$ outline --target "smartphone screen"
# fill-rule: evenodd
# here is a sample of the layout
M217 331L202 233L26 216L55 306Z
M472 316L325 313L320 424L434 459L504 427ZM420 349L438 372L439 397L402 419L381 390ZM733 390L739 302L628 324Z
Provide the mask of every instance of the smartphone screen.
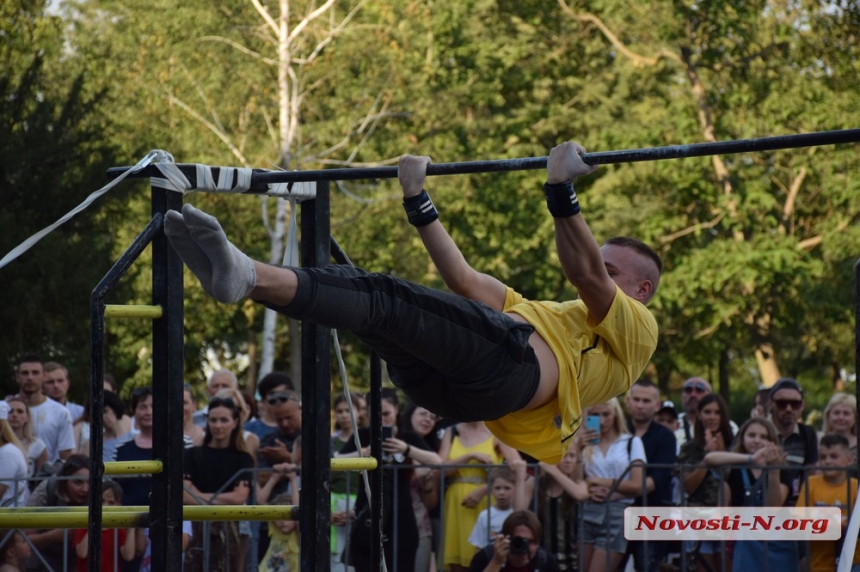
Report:
M586 429L591 430L597 431L599 434L600 428L600 416L594 415L589 415L586 420ZM590 441L593 444L599 443L600 440L599 437Z
M392 438L392 427L388 426L383 426L382 429L382 438L383 440L387 439Z

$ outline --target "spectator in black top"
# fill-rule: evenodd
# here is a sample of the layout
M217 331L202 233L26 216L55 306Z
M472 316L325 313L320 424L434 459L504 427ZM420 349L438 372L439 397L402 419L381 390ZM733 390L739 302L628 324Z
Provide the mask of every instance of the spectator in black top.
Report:
M252 473L248 471L254 467L254 460L247 451L242 433L239 410L232 398L216 397L209 402L206 430L203 445L187 449L184 466L184 503L191 505L244 505L251 491ZM209 566L205 569L202 548L204 544L203 523L195 522L192 545L186 553L184 571L191 572L199 570L216 571L239 570L243 568L238 549L238 530L235 522L213 522L209 537Z
M803 391L799 383L791 378L781 378L772 387L770 393L770 402L771 419L777 431L779 439L786 456L787 465L806 466L815 465L818 461L818 450L817 435L813 428L800 422L804 408ZM804 470L786 470L791 486L784 506L795 507L804 478Z
M638 506L664 507L672 504L672 466L676 461L676 437L669 429L653 420L661 404L659 390L656 385L647 380L641 380L634 383L627 395L626 402L628 413L628 428L632 434L640 437L644 446L647 463L646 474L646 482L647 496L638 496L635 502ZM656 542L628 542L627 555L633 555L636 572L657 570L667 548L666 543ZM651 465L664 465L655 468Z
M496 535L492 544L476 552L470 564L469 572L496 572L502 570L510 570L534 572L559 572L559 567L553 556L540 546L542 530L539 519L530 511L520 510L512 513L505 520L500 534Z

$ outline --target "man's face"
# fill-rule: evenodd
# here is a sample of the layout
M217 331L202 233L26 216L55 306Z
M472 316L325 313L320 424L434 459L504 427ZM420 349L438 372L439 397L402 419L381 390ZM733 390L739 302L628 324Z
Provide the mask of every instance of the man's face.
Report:
M45 372L45 380L43 383L43 392L53 399L62 403L64 403L70 384L66 370L62 367L49 372Z
M651 421L660 406L659 396L659 392L656 387L644 387L637 385L633 385L630 390L626 398L626 403L628 412L633 421L641 423Z
M261 399L258 403L258 408L261 414L265 412L271 412L272 408L267 402L269 396L277 394L282 394L290 391L288 387L282 384L275 387L268 392L265 396L261 396Z
M649 289L642 276L646 276L646 266L654 263L629 247L610 244L604 244L600 249L607 272L611 278L623 292L632 298L645 303L652 293L653 284Z
M206 390L211 398L216 396L214 395L223 389L236 389L233 383L233 379L229 374L217 372L212 374L212 376L209 380L209 384L206 386Z
M688 415L695 415L700 399L711 392L711 388L709 384L703 380L692 379L685 382L682 392L682 404L685 411Z
M299 433L301 430L302 423L301 408L299 403L292 398L282 402L278 402L273 405L269 405L276 420L277 425L280 431L284 434L291 435Z
M540 541L529 527L522 525L518 525L513 530L511 536L516 536L525 539L529 542L529 549L527 554L514 554L512 553L508 555L508 560L513 567L520 568L525 568L536 556Z
M36 362L23 362L18 367L16 373L16 380L19 385L21 392L27 395L31 395L41 393L44 380L44 375L43 364Z
M773 396L771 402L771 409L773 419L777 425L783 428L794 427L802 416L804 406L803 397L801 393L794 389L788 388L784 388L776 392Z

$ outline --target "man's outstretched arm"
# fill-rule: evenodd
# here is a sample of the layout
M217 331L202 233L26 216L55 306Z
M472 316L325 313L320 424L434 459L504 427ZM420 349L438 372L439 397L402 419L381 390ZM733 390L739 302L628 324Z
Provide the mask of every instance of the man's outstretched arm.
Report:
M556 244L561 267L567 278L577 289L580 297L586 306L592 319L599 323L605 317L614 299L616 287L606 267L598 245L579 210L579 206L574 193L572 197L576 212L571 215L567 203L570 199L559 201L559 197L564 198L563 187L574 179L591 173L597 168L584 163L580 156L586 150L580 145L573 142L566 142L550 150L547 167L547 185L546 190L552 211L553 198L563 207L553 212L554 219ZM549 197L555 191L555 197Z
M416 227L425 247L447 286L454 292L464 297L482 302L499 311L503 308L506 294L506 287L501 281L489 275L477 271L470 266L453 240L439 220L436 219ZM410 198L414 202L422 192L426 175L426 168L430 161L430 157L411 156L407 155L400 158L398 174L404 194L404 202L408 204ZM429 208L423 200L425 212Z

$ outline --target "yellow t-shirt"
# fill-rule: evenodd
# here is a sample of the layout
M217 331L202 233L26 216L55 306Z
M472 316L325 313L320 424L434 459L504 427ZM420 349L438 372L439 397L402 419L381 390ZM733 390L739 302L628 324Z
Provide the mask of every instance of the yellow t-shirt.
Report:
M617 288L615 297L607 315L599 325L591 323L586 306L581 300L565 302L529 301L508 287L503 311L517 313L533 326L555 355L559 368L558 398L535 410L514 412L485 424L501 441L542 461L553 464L561 460L581 422L581 411L585 407L604 402L627 391L648 364L657 344L657 324L652 314L639 302L629 297ZM560 428L555 423L556 415L560 415Z
M844 482L838 485L830 484L825 480L823 475L813 475L808 478L809 498L807 503L806 498L805 484L801 489L797 503L798 507L808 506L817 507L837 507L841 509L843 522L847 523L850 510L853 506L855 498L848 498L848 491L858 491L858 480L852 477L850 483ZM811 572L830 572L836 569L836 559L840 556L841 546L835 541L810 541L809 546L809 560ZM857 543L854 555L853 564L860 564L860 542Z

